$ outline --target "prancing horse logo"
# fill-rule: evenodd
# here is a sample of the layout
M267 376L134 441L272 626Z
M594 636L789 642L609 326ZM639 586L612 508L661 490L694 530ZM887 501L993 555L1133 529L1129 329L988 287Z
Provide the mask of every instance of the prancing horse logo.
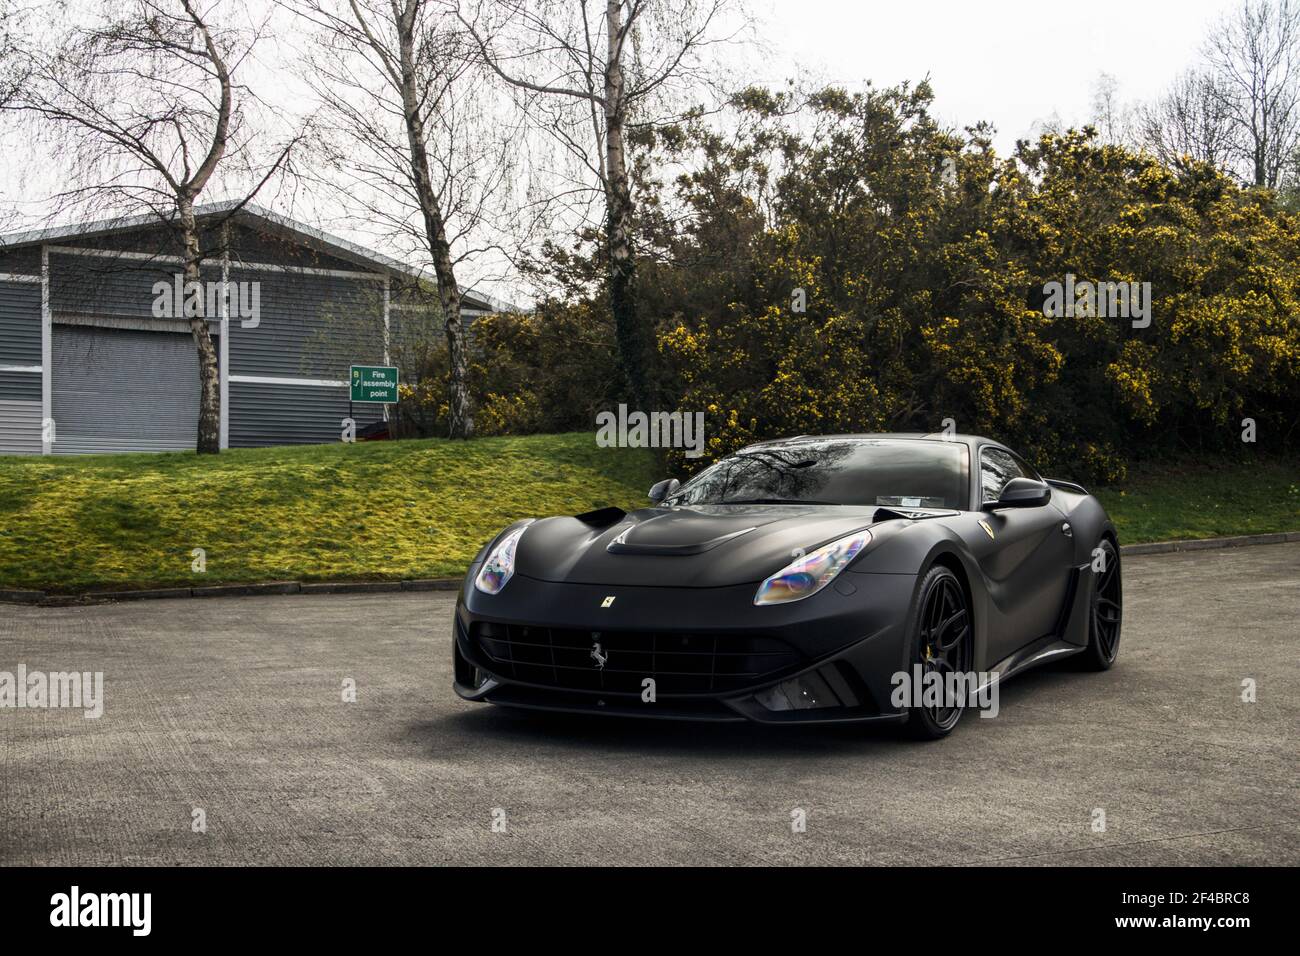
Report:
M615 600L615 596L611 595L604 598L601 605L602 608L608 608L612 606Z
M590 653L590 657L595 663L597 668L603 670L604 667L608 660L608 654L603 651L600 643L596 641Z

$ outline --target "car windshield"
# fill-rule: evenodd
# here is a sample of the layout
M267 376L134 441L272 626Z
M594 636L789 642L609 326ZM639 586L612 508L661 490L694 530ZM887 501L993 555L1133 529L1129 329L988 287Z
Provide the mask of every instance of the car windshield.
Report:
M930 440L827 439L742 451L705 469L666 501L675 505L698 505L779 503L884 506L908 508L962 508L967 494L968 456L965 444Z

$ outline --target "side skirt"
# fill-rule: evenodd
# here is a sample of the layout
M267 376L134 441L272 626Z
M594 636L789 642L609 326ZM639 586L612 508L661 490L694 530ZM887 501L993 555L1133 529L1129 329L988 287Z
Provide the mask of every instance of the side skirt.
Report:
M1053 635L1049 635L1024 647L1000 661L989 670L996 677L982 685L980 689L1006 680L1014 675L1049 661L1075 655L1086 648L1072 644Z

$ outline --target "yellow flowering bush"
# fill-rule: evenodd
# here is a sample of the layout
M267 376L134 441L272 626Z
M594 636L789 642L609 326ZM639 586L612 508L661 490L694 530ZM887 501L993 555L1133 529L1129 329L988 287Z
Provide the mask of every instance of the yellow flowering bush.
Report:
M829 90L799 99L794 92L749 91L736 99L738 134L726 137L698 128L687 142L700 161L677 181L677 199L689 213L685 230L644 240L656 250L645 293L656 305L663 407L705 411L710 456L758 439L794 434L854 431L938 431L950 418L959 431L989 434L1013 444L1045 468L1091 480L1119 478L1127 462L1190 446L1240 451L1241 419L1253 418L1276 452L1300 435L1294 424L1300 400L1300 223L1268 192L1243 188L1210 167L1178 173L1131 149L1097 143L1091 130L1046 135L998 158L981 126L957 137L929 116L930 90L923 85L857 93ZM1122 283L1133 296L1104 310L1076 290L1097 283ZM1068 283L1081 308L1052 309L1051 283ZM678 458L687 471L701 463Z

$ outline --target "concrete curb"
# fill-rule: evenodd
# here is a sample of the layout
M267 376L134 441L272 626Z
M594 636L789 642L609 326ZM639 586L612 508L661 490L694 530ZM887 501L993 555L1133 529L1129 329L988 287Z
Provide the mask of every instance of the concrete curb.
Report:
M191 589L192 596L197 598L202 597L250 596L267 594L278 595L299 593L302 587L298 582L268 582L268 583L237 585L225 585L196 587Z
M50 595L42 591L0 588L0 603L26 604L51 607L139 600L299 594L309 595L444 591L459 591L463 578L365 582L278 582L117 591L96 591L73 595ZM1177 553L1226 548L1300 542L1300 531L1123 545L1120 552L1125 556Z
M171 588L169 589L156 589L133 591L119 591L93 592L79 596L86 599L98 601L102 600L113 601L157 599L186 598L193 596L193 589L185 588Z
M301 593L308 594L347 594L396 592L401 590L401 582L326 582L305 584L301 585Z
M49 607L59 607L141 600L187 598L242 597L267 595L389 593L404 591L417 592L460 590L463 578L421 579L384 582L278 582L114 591L95 591L78 594L48 594L44 591L0 589L0 603L25 604Z
M1195 539L1127 545L1121 547L1121 555L1138 555L1182 552L1295 542L1300 542L1300 532L1283 532L1262 534L1199 539Z
M401 581L400 585L402 591L454 591L460 588L463 578L450 578L446 579L432 579Z

